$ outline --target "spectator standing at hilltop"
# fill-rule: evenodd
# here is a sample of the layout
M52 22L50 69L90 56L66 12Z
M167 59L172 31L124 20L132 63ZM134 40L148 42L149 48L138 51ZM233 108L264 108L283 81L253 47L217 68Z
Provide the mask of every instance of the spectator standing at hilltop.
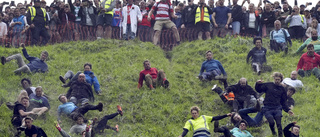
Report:
M231 11L228 7L224 6L224 1L226 0L219 0L218 2L219 4L220 5L215 8L214 8L213 12L212 17L214 28L214 32L213 34L214 36L225 37L227 33L229 26L230 25L232 16Z
M271 34L270 33L274 28L274 22L276 19L274 11L271 10L271 6L269 3L265 5L265 9L263 13L262 12L261 20L261 24L264 25L265 25L266 29L265 33L267 34Z
M97 22L97 29L96 33L97 39L106 38L104 39L109 39L111 38L112 30L112 26L111 28L112 22L113 10L116 4L116 0L103 0L99 8L99 12Z
M250 4L249 5L249 12L244 13L244 14L243 18L244 17L242 21L241 26L243 26L242 29L243 30L245 31L245 35L248 36L257 36L258 34L258 30L260 22L260 19L259 14L256 13L254 4L252 3Z
M123 39L127 40L132 39L133 39L136 37L138 26L138 22L141 22L142 20L142 15L139 7L138 6L133 4L133 0L127 0L128 4L122 8L123 21L122 22L122 29Z
M285 23L288 23L289 25L289 32L291 37L295 39L302 39L305 33L305 29L307 28L307 21L304 15L303 14L299 14L299 8L296 6L293 7L293 12L286 18Z
M204 33L206 37L207 40L211 39L210 32L210 18L209 16L214 13L213 12L209 7L209 6L206 5L204 0L200 0L198 6L197 5L195 12L194 10L195 17L195 21L197 30L199 31L198 35L198 39L201 40L202 40L203 34Z

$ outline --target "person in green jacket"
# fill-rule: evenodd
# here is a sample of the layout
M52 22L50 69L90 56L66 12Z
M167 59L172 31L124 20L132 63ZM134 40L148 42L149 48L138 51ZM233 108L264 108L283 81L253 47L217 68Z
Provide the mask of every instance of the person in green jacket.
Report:
M314 49L317 54L320 54L320 36L319 38L317 30L312 30L311 34L311 38L309 38L300 46L296 52L296 54L302 51L307 45L312 44L314 45Z

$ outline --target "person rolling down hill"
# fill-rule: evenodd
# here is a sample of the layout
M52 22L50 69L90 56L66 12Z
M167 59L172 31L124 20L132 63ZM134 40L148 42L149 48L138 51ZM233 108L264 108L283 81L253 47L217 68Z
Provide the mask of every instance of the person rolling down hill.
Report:
M192 106L190 111L192 116L192 118L186 122L184 127L183 129L183 133L178 137L185 137L189 131L192 131L194 137L198 136L205 137L209 137L211 136L208 124L216 120L219 120L225 118L232 115L229 113L225 115L213 117L211 116L202 115L200 116L199 114L200 108L196 106Z

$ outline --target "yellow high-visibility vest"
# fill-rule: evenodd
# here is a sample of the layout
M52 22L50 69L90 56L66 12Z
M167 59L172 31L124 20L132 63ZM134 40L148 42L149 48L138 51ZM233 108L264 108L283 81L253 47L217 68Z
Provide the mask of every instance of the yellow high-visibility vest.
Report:
M33 20L36 15L36 9L33 7L29 7L29 11L31 16L31 21L33 21ZM40 9L43 11L44 17L44 21L46 21L46 10L43 8Z
M108 9L111 5L112 0L106 0L105 5L105 7L103 8ZM111 11L105 12L105 14L109 14L113 15L113 8Z
M301 23L304 24L304 15L299 14L301 18ZM288 28L290 25L290 21L288 24Z
M196 12L195 21L195 25L196 23L201 21L201 8L199 7L197 7ZM210 22L210 19L207 7L204 7L204 16L203 21L208 22Z

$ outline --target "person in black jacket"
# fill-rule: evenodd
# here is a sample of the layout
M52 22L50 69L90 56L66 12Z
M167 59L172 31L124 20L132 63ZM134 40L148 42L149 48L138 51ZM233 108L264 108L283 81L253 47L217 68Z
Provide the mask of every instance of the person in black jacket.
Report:
M227 93L232 92L234 93L235 99L233 101L233 110L234 112L238 112L238 110L244 108L248 108L250 105L251 95L253 95L256 99L258 98L257 94L250 85L247 84L247 82L246 78L241 78L237 84L236 85L232 85L227 87L226 90Z
M48 28L49 22L49 21L48 17L46 13L46 10L40 7L40 0L34 0L34 5L33 7L29 7L27 14L27 21L30 26L32 32L32 36L31 45L37 45L40 39L40 36L42 36L42 40L40 45L46 45L50 38L50 36L48 32L49 26Z
M278 129L278 135L279 137L283 137L281 121L282 115L282 109L290 115L294 115L294 114L287 105L286 103L287 99L287 94L284 87L281 84L283 77L282 73L278 72L274 72L273 75L274 82L269 82L265 83L264 84L262 80L259 80L256 82L255 89L260 93L264 92L265 94L264 107L262 108L262 112L263 112L266 119L268 120L269 126L271 130L273 135L276 135L275 128L275 121Z
M265 9L263 13L262 12L261 21L262 25L266 25L266 33L267 35L271 33L270 32L274 29L274 22L276 19L275 14L272 10L271 12L271 6L270 4L266 4L265 7Z
M284 135L286 137L299 137L300 130L300 126L296 124L298 122L293 122L289 124L283 129ZM291 128L291 131L288 130Z
M194 0L190 0L188 3L188 6L185 7L182 12L181 23L182 23L181 28L195 28L195 13L194 15L195 10L197 7L198 6L193 3Z
M94 102L94 98L92 90L92 86L91 88L90 84L86 83L85 78L85 74L81 73L78 77L78 80L71 83L70 89L68 91L66 95L66 96L69 100L75 104L81 103L83 105L87 103L88 103L89 100L93 102Z
M255 11L255 7L253 3L252 2L249 6L249 12L246 12L243 17L244 17L241 24L242 28L243 31L244 29L245 36L252 36L254 37L258 35L258 28L260 23L260 19L259 14L256 14ZM250 17L254 17L255 18L250 18Z
M240 29L241 23L243 19L243 17L242 19L244 13L242 11L242 6L241 6L237 4L238 2L238 0L233 0L233 4L231 14L232 12L232 23L233 35L239 35L240 33Z
M255 37L253 41L253 42L256 46L252 49L250 51L247 56L247 58L246 60L248 64L251 57L252 68L259 74L257 75L260 75L262 66L265 62L266 64L266 58L267 48L266 50L263 46L262 48L262 38L260 37Z
M95 33L94 35L96 23L96 16L98 13L97 9L92 5L89 4L88 0L83 0L82 3L83 6L81 6L79 11L78 15L81 19L81 23L83 31L82 32L83 39L92 40L96 39L95 38ZM87 18L88 17L90 18Z

